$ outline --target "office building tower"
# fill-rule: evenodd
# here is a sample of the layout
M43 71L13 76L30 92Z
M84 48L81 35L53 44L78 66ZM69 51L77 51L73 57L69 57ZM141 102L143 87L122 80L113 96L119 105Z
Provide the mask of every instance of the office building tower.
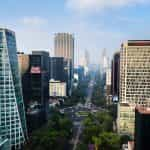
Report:
M66 76L67 88L67 95L70 96L71 96L72 92L73 80L74 79L73 76L74 72L73 74L74 71L72 70L74 70L73 65L71 60L65 60L65 72Z
M27 116L28 122L28 126L31 132L35 129L42 125L46 120L47 118L47 114L49 95L49 79L50 75L49 68L49 53L44 51L32 51L32 53L30 56L30 96L30 100L28 101Z
M43 106L45 106L46 102L46 101L48 98L49 76L50 76L49 69L49 53L44 51L32 51L32 55L30 55L30 63L31 85L31 91L32 95L31 97L32 101L36 101Z
M112 97L114 102L119 100L119 88L120 74L120 52L116 52L118 53L115 53L113 57L112 64L111 69L112 67L112 74L111 72L112 76L111 74L112 85L111 87Z
M129 104L131 109L134 109L136 104L141 105L146 105L147 100L149 100L150 98L150 50L150 40L143 40L145 41L139 40L130 40L126 43L122 44L120 58L120 90L119 94L120 100L120 104L123 103L127 103ZM120 115L121 110L118 109L118 129L120 133L122 133L121 128L126 124L128 126L129 121L130 122L134 122L134 120L130 119L129 118L125 124L124 122L124 124L120 123L121 118L125 117L127 116ZM133 131L129 133L128 130L126 133L130 134L134 134L134 129Z
M19 67L22 78L23 97L24 99L25 107L27 114L28 132L30 133L34 130L40 127L46 121L47 115L46 110L47 112L47 107L49 96L49 81L50 77L49 64L49 53L48 53L44 51L33 51L32 54L28 55L23 53L19 53L18 51L18 55Z
M19 52L17 53L18 57L19 66L19 70L21 74L22 77L28 70L30 65L30 59L28 54L24 54L23 52Z
M150 69L150 41L128 41L128 43L122 45L121 55L120 62L120 101L123 102L128 102L134 104L139 104L146 100L150 98L150 79L149 81L150 73L149 75Z
M70 61L66 60L62 57L51 57L50 60L50 79L53 79L57 81L64 82L67 84L67 93L68 97L70 95L71 85L71 79L72 79L71 75L72 65L71 66Z
M148 107L139 107L137 106L135 110L135 150L145 150L150 148L150 141L149 143L150 135L150 108Z
M107 68L106 71L106 96L107 104L111 104L112 99L111 90L111 68Z
M0 136L0 150L11 150L11 148L9 140L6 138L7 139L2 139Z
M30 66L30 56L27 54L22 53L24 52L18 52L17 55L18 55L19 71L21 76L22 84L23 98L25 106L25 110L27 111L27 107L30 101L31 95L30 76L30 70L29 72Z
M0 29L0 135L2 139L8 138L9 141L11 145L14 149L20 149L22 145L25 141L27 135L26 122L24 106L22 92L21 84L21 80L19 72L18 62L17 55L16 41L15 34L14 32L7 29L1 28Z
M100 69L102 74L105 74L106 72L107 67L108 69L108 58L106 54L106 50L105 48L102 52L101 58L100 61Z
M50 78L56 80L63 82L67 82L67 78L66 67L68 66L65 66L65 61L63 57L51 57L50 60Z
M72 34L66 33L56 33L54 39L54 51L55 57L64 57L64 58L66 62L67 67L65 67L69 70L67 70L68 74L68 80L70 82L66 84L68 84L67 87L69 87L68 92L69 95L71 95L72 91L73 78L74 68L74 36Z
M90 63L90 56L88 51L86 49L85 51L85 56L86 66L88 67Z
M66 33L56 33L55 36L55 40L54 38L55 44L54 42L55 48L54 46L55 57L63 57L68 60L68 59L72 60L73 63L74 61L74 36L72 34Z
M87 68L85 57L81 57L79 62L79 66L83 67L84 71L84 76L86 76L88 74L89 70L88 66Z

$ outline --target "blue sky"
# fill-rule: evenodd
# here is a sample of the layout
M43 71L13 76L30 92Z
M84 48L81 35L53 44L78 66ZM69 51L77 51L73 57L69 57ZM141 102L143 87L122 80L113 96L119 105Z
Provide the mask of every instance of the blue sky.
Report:
M54 33L59 32L70 32L74 34L76 40L75 45L75 51L79 53L79 56L82 56L85 49L89 51L91 58L92 62L99 62L100 57L103 49L105 48L107 49L107 53L110 57L117 50L119 49L122 42L128 39L150 39L150 4L149 0L26 0L22 1L18 0L7 0L1 1L0 8L0 25L11 29L16 32L18 50L23 51L29 53L33 50L40 49L50 51L51 55L53 55L53 41Z

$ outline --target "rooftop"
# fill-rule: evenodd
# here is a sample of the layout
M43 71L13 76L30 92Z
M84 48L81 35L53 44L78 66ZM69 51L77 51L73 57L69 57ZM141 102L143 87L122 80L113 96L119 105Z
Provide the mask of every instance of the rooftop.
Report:
M150 40L128 40L128 46L150 46Z

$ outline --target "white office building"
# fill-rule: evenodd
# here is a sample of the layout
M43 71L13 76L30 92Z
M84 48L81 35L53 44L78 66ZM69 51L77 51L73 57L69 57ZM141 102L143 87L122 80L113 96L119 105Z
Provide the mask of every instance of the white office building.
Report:
M129 132L128 128L125 127L129 125L129 122L131 127L132 125L130 124L135 122L134 121L133 113L130 109L132 105L132 111L136 105L140 105L147 106L150 100L150 40L130 40L126 43L122 44L121 50L120 63L120 90L119 94L120 98L120 106L118 110L118 129L121 134L123 130L123 133L134 134L134 128L131 129L133 130ZM121 108L125 109L122 106L122 104L129 104L129 109L126 108L127 112L126 110L125 115L121 109L120 111ZM126 122L124 121L122 122L121 120L126 120Z
M50 80L49 85L49 96L52 97L66 97L67 93L66 94L67 86L65 82L56 81L54 80Z

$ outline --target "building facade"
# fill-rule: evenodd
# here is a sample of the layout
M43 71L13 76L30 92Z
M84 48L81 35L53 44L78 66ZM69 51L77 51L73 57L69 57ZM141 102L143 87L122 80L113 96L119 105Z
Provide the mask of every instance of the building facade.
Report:
M54 80L50 80L49 85L49 96L52 97L66 97L67 95L67 91L66 93L67 87L65 82L56 81Z
M100 61L100 70L102 74L105 74L106 73L106 69L107 69L109 65L108 58L106 54L106 49L103 49Z
M14 32L7 29L0 28L0 136L5 139L6 137L10 141L11 145L14 149L20 149L22 145L25 141L27 134L26 122L24 106L22 92L21 84L21 80L19 72L18 62L17 55L16 41L15 34Z
M67 80L67 73L65 69L66 69L65 62L64 58L62 57L51 57L50 60L50 79L59 80L57 81L66 82Z
M6 137L6 139L2 139L0 136L0 150L11 150L11 146L9 141Z
M21 76L25 74L28 70L30 65L30 59L28 54L24 54L23 52L20 53L19 51L17 54L18 56L19 68L21 75Z
M23 53L18 53L18 57L20 72L22 79L23 95L27 117L28 131L30 134L33 130L37 129L44 124L47 118L47 108L49 97L49 82L50 76L49 57L49 53L44 51L33 51L32 54L28 55Z
M129 136L133 137L134 133L134 126L135 110L135 106L133 105L128 104L130 103L120 103L118 109L118 119L119 117L118 124L118 131L122 133L121 134L129 135Z
M111 68L107 68L106 73L106 96L107 104L111 104L112 100L111 89Z
M31 93L30 77L29 68L30 70L30 56L27 54L22 53L24 52L18 52L17 55L18 55L19 71L21 76L22 84L23 98L25 106L25 110L27 111L27 105L29 104L31 95L30 93Z
M72 34L66 33L56 33L54 39L54 45L55 45L54 49L55 57L64 57L66 59L71 59L73 63L74 61L74 36Z
M68 74L67 77L68 75L68 84L67 82L68 95L71 95L72 91L73 82L74 66L74 38L73 34L65 33L56 33L54 39L54 51L55 57L63 57L65 59L66 65L66 70Z
M114 54L112 62L112 70L111 77L112 83L111 90L113 98L113 101L118 101L119 99L119 88L120 74L120 52L118 52Z
M148 40L143 40L145 41L139 40L130 40L126 43L122 44L121 50L120 61L120 90L119 95L120 99L120 103L128 103L128 104L133 106L134 108L137 104L140 105L146 105L147 100L149 100L150 98L150 51L150 41ZM117 127L119 128L119 132L122 133L122 132L121 128ZM128 125L129 120L127 120L126 124ZM131 134L134 132L134 131L130 132L128 133ZM134 122L134 118L135 119L133 116L133 121L130 122ZM118 118L118 121L120 122L120 118ZM117 123L119 124L117 125L121 124L122 123ZM117 116L119 117L121 115Z
M49 80L50 76L49 67L49 53L44 51L32 51L32 53L30 56L30 67L28 75L29 75L29 85L28 89L30 90L29 100L27 100L27 116L28 126L29 132L31 132L44 124L45 121L46 123L47 117L48 104L49 96ZM28 94L27 92L26 94Z
M53 79L57 81L64 82L67 84L67 95L69 96L71 92L72 84L72 75L71 70L72 72L72 66L71 61L67 60L62 57L51 57L50 60L50 79Z
M136 107L135 112L135 150L142 150L149 149L150 145L149 138L150 140L150 127L149 129L150 125L150 107Z
M49 67L49 53L44 51L32 51L32 55L30 55L30 68L31 84L31 99L32 101L36 101L43 106L45 106L46 102L48 98L49 76L50 76Z

